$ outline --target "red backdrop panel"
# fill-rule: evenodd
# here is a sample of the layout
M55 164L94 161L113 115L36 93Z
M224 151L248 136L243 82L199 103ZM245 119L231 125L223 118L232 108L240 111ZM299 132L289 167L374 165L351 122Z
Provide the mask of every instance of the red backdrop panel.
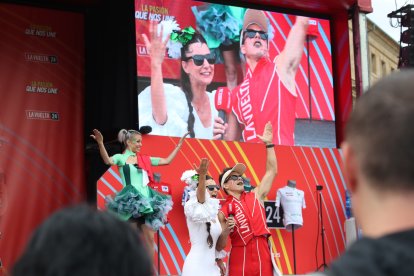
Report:
M1 100L0 119L0 161L1 195L0 230L2 234L0 241L0 257L6 268L11 266L23 249L33 229L53 211L68 204L80 201L84 198L83 108L84 60L83 15L74 13L14 5L0 4L0 96Z

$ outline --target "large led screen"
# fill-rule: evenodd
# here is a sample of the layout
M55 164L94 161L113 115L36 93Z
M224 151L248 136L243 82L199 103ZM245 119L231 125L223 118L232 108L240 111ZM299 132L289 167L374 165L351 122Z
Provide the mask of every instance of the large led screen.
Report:
M232 141L259 142L266 122L271 121L273 128L274 144L336 147L331 43L330 38L330 22L326 19L305 17L263 10L263 11L188 0L135 0L136 38L139 126L149 125L153 128L152 135L181 136L189 130L191 137L203 139L222 139Z

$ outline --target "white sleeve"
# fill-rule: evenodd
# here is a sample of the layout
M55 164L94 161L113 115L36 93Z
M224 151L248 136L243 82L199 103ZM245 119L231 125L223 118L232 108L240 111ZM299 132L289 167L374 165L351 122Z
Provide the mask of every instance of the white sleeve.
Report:
M212 122L214 125L214 118L219 116L219 113L217 109L216 110L215 101L215 95L217 91L218 90L214 90L211 92L207 92L207 94L209 97L211 110L212 116ZM231 100L230 98L229 100Z
M185 203L184 210L186 217L190 220L196 223L203 223L210 222L217 219L217 217L219 206L219 200L211 198L206 194L206 198L204 203L199 203L197 199L196 192L192 191L190 194L190 199Z
M304 196L304 192L302 192L302 208L305 209L306 208L305 197Z
M215 254L215 258L218 259L222 259L226 257L227 256L227 252L225 250L217 251L216 249Z
M281 193L280 189L278 189L276 198L275 205L276 207L280 207Z
M183 91L179 87L169 84L164 83L164 91L166 99L167 109L167 120L165 124L161 125L156 123L153 117L151 101L151 86L146 87L138 96L139 127L140 126L148 125L152 127L152 134L159 135L180 137L187 132L187 123L189 112L186 98Z

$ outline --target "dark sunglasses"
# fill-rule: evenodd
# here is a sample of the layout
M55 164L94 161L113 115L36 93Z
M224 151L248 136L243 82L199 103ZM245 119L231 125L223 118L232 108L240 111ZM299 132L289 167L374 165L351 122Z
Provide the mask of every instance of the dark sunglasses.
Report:
M250 29L246 29L244 32L246 36L246 37L250 38L254 38L256 35L257 32L262 40L266 40L268 39L268 35L267 33L263 31L259 31Z
M220 190L220 187L217 185L209 185L205 187L210 191L213 191L214 189L219 190Z
M212 53L204 55L195 55L183 58L184 61L189 61L187 60L193 59L193 61L196 66L200 66L203 65L205 59L207 60L209 64L214 64L216 60L216 58L214 54Z
M241 176L236 175L232 175L228 177L227 177L224 183L228 182L229 180L233 180L233 181L241 179L242 181L243 179L243 177Z

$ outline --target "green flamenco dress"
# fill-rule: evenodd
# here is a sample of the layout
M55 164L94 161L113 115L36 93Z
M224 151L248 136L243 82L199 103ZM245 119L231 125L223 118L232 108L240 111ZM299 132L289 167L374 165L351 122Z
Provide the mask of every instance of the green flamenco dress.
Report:
M125 220L143 218L145 219L145 224L152 228L155 232L166 223L168 213L172 208L173 203L170 196L158 192L145 185L143 179L149 174L141 167L149 167L146 165L141 163L139 167L138 167L133 164L127 164L126 159L130 156L135 156L132 152L127 150L122 154L113 155L114 164L118 164L124 188L116 194L113 199L110 195L105 199L107 209L117 214L121 220ZM152 158L148 158L152 165L158 165L159 158Z

